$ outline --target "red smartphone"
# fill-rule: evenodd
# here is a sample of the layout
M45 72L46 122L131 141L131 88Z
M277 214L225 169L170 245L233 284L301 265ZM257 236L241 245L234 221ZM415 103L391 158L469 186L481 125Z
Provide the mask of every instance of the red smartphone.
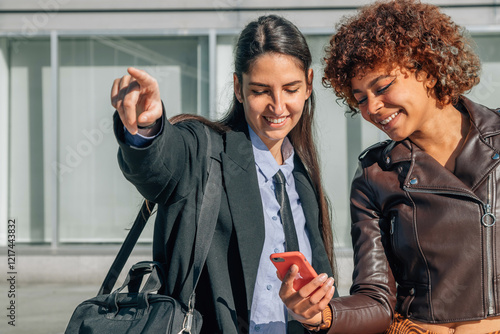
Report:
M271 254L270 258L272 262L277 269L281 277L284 278L289 269L292 264L296 264L298 266L299 270L297 277L294 281L293 288L297 291L299 290L317 276L317 274L313 267L310 264L302 253L298 251L293 251L289 252L277 253Z

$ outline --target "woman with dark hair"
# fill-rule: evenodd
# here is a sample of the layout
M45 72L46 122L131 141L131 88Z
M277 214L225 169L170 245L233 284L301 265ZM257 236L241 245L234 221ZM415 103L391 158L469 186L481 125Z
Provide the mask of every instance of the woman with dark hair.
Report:
M500 253L500 229L496 229L496 217L499 213L500 113L462 96L479 82L480 62L463 30L435 6L412 0L379 1L363 8L354 16L344 19L331 39L327 54L324 80L354 113L360 113L364 119L386 133L390 139L369 148L360 155L358 169L351 187L352 239L355 265L350 295L332 300L333 321L329 333L382 333L393 322L387 333L474 334L494 332L500 330L500 267L498 260ZM285 304L300 314L286 298L288 292L282 288Z
M153 259L165 264L167 280L164 291L187 304L192 287L192 275L187 272L192 256L196 220L189 212L197 212L205 179L207 143L205 125L216 130L223 152L212 152L213 157L221 161L223 175L222 198L215 232L203 273L196 290L196 308L203 316L203 333L304 333L306 329L295 322L288 323L287 312L278 295L280 283L269 257L273 253L286 251L285 238L281 222L280 207L274 193L274 174L284 175L299 248L320 275L306 286L320 289L311 298L322 295L314 309L316 317L309 322L315 324L324 322L322 312L334 294L333 273L333 248L328 203L322 188L317 155L312 136L314 105L310 51L304 37L296 27L284 18L270 15L262 17L246 26L239 37L235 53L234 96L232 108L223 120L215 123L193 115L182 115L166 121L156 80L145 72L129 67L129 75L115 80L112 90L112 104L115 108L115 133L120 145L119 164L126 178L132 182L146 199L159 204L153 246Z

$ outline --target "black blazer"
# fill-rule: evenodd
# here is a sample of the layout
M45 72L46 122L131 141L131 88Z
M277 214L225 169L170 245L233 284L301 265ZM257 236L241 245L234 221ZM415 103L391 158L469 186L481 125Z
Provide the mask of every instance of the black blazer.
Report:
M231 131L220 136L225 148L222 152L213 152L212 156L222 162L223 188L221 204L214 236L196 294L196 309L203 314L203 333L248 333L250 310L259 262L264 241L264 218L251 141L246 128L241 131ZM204 125L197 121L187 121L172 125L164 120L164 130L148 147L141 149L128 147L123 140L123 125L115 112L115 133L120 146L118 154L119 165L127 179L132 182L145 198L158 203L158 212L155 224L153 251L154 260L164 263L167 279L164 293L169 294L187 304L193 285L193 276L187 270L192 260L196 220L206 178L206 159L207 145ZM317 198L310 180L301 162L297 157L293 174L304 211L313 254L312 265L318 273L332 274L322 239Z

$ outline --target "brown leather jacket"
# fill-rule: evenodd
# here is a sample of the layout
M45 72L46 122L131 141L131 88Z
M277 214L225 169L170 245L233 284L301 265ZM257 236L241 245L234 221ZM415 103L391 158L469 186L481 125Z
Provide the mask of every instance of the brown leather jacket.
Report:
M500 217L500 203L498 204L500 189L498 167L500 163L500 113L475 103L463 97L457 107L470 115L471 125L469 134L456 162L455 173L450 172L408 140L399 142L387 141L373 146L360 155L360 165L353 181L351 195L352 238L354 251L354 269L351 295L331 300L333 323L329 333L351 333L362 334L383 332L390 324L394 310L412 319L430 323L443 323L474 320L500 315L500 250L500 231L495 223L495 217Z

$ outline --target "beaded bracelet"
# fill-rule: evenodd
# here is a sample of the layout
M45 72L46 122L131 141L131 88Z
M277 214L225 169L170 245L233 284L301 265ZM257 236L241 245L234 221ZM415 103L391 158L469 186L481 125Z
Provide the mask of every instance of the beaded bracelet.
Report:
M323 330L327 330L331 327L333 315L332 316L332 311L329 305L322 311L322 322L318 325L314 326L302 323L303 327L310 331L318 332L319 331Z

